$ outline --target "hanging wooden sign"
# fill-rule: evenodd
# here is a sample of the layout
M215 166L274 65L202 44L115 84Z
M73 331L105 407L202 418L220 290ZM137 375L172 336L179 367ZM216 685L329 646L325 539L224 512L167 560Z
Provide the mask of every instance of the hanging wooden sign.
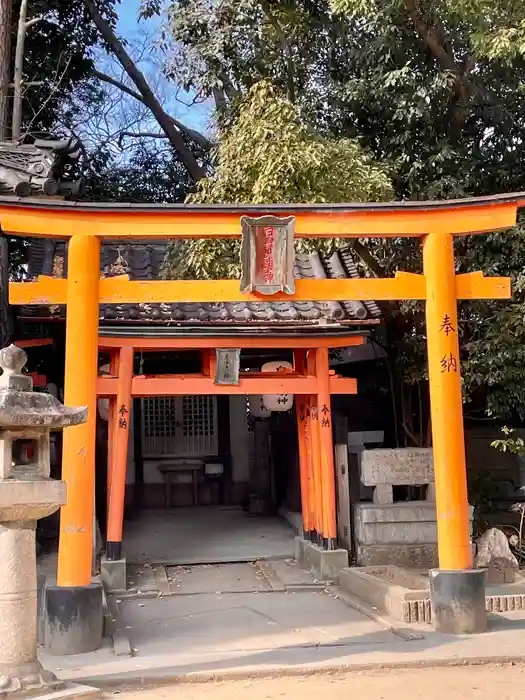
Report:
M257 292L261 294L271 295L280 292L295 294L294 273L295 253L294 249L295 217L282 218L268 215L255 218L245 216L241 217L242 235L241 261L242 265L241 292Z
M216 348L216 369L214 383L218 385L239 385L240 361L240 349L226 349Z

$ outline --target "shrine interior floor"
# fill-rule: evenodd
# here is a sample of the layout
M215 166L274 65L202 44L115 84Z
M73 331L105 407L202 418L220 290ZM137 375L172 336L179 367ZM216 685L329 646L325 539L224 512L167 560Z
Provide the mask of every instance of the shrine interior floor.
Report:
M252 515L237 507L202 506L187 508L172 508L168 510L144 510L124 522L124 536L123 547L127 561L131 564L154 563L168 565L187 565L252 561L258 559L286 558L293 556L295 531L284 518Z

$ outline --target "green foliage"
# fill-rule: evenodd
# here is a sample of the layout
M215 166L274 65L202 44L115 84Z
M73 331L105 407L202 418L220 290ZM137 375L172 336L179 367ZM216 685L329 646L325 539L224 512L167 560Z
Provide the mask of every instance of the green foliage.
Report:
M214 99L220 121L234 118L235 109L255 83L268 79L285 93L289 100L300 107L302 118L313 124L318 132L326 132L323 124L325 112L333 108L332 77L340 64L341 51L352 38L347 36L347 23L330 12L328 0L304 0L297 2L282 0L171 0L168 4L168 25L165 31L172 41L166 40L167 68L169 74L187 89L194 91L199 97Z
M502 452L510 452L519 456L525 455L525 441L520 437L515 438L513 437L514 430L504 426L501 430L505 437L501 439L495 440L491 443L492 447Z
M239 116L232 128L222 135L218 149L216 167L213 175L199 183L198 190L192 197L192 201L261 203L274 202L303 202L307 203L380 200L392 195L392 189L384 168L380 168L355 140L327 138L310 131L300 120L298 110L266 80L252 87L240 110Z
M24 89L23 116L23 128L35 132L60 131L62 125L57 123L58 111L66 115L72 110L79 109L79 99L72 103L71 98L80 87L82 102L99 98L100 92L87 84L94 66L94 50L100 43L100 38L82 3L69 0L36 0L30 3L30 17L42 16L42 20L32 26L26 35L24 62L24 74L29 82L39 83ZM98 8L112 23L115 19L114 9L119 0L101 0ZM14 56L19 6L19 0L13 1L13 35L11 51Z
M514 230L488 236L457 240L456 245L457 256L460 261L459 272L481 269L489 276L511 276L513 299L509 302L487 302L481 301L461 304L461 338L464 361L463 366L465 396L469 405L478 409L482 408L487 415L504 421L523 421L525 416L525 326L523 322L525 310L525 278L523 274L525 255L525 241L523 223Z
M188 174L178 158L168 149L160 153L150 149L138 148L127 156L124 162L117 164L104 152L91 164L92 170L88 179L88 184L83 199L95 201L120 201L131 202L170 203L183 202L191 184Z
M442 0L433 3L419 2L412 0L331 0L331 7L336 14L343 14L349 17L377 21L383 20L389 13L403 8L420 16L426 21L430 17L437 14L446 20L450 18L463 23L468 31L470 46L477 55L483 55L491 58L504 59L525 55L525 5L519 0Z
M308 203L381 200L392 196L392 189L386 169L377 165L355 140L344 138L337 139L321 136L313 132L300 121L298 110L267 80L254 85L240 107L238 117L231 127L223 132L215 156L216 160L214 174L199 183L196 192L190 196L190 201L217 203L279 203L302 202ZM188 242L175 250L171 260L172 274L202 278L213 278L227 276L240 276L238 242L227 241L215 242L203 239Z
M364 146L389 173L396 199L436 199L521 190L525 181L525 115L524 62L514 42L508 51L487 49L498 32L518 27L525 10L517 1L459 0L381 0L307 0L300 2L249 0L177 0L171 3L169 31L177 44L167 48L169 73L202 96L215 98L220 114L221 142L236 128L239 108L252 86L267 79L284 91L307 138L339 149L349 141ZM459 310L465 397L469 411L518 420L525 417L525 359L523 272L525 260L525 237L521 230L457 240L458 271L481 270L487 274L513 277L514 301L463 303ZM269 142L249 139L262 131L257 121L247 122L247 137L238 151L229 141L225 167L221 170L221 150L217 153L218 172L196 195L209 201L271 201L288 196L302 202L318 194L330 201L322 182L309 180L307 163L292 167L289 192L279 174L288 148L288 132L284 130L286 148L280 150L275 129ZM416 385L426 413L426 337L422 304L408 303L390 311L386 332L392 361L408 396ZM189 258L187 246L172 255L170 270L191 269L191 274L237 274L237 251L227 242L223 247L202 243ZM364 241L385 276L399 269L421 271L421 253L417 240ZM248 168L258 161L257 143L276 159L274 194L267 185L267 168L255 176ZM343 198L354 198L353 191L344 192L346 172L337 165L329 171L326 186ZM250 196L252 185L262 194L259 200ZM412 410L405 397L400 414ZM339 164L337 154L329 157Z
M352 17L360 17L379 14L379 7L375 0L331 0L331 7L335 13L343 14L347 14Z
M139 19L148 19L152 17L157 16L161 13L162 7L162 0L141 0L139 7Z

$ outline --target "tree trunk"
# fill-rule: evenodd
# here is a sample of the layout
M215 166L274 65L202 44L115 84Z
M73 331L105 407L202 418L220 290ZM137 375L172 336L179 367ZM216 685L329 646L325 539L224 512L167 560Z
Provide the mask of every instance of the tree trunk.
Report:
M13 332L12 322L12 318L9 305L9 277L8 254L8 239L4 236L0 235L0 349L9 345L13 340L12 336Z
M154 116L173 147L178 153L183 163L193 180L198 181L206 175L191 150L187 147L183 137L174 125L171 117L164 110L151 89L145 77L129 55L121 41L117 37L110 25L99 12L93 0L82 0L97 28L111 51L135 85L143 100Z
M15 54L14 77L14 93L13 104L12 127L12 133L11 137L13 141L17 141L21 135L22 109L22 87L25 37L27 28L26 23L28 0L21 0L19 17L17 38Z
M9 106L9 85L11 81L11 52L10 54L11 35L12 0L0 0L0 140L6 140L9 136L9 130L8 128L10 111Z

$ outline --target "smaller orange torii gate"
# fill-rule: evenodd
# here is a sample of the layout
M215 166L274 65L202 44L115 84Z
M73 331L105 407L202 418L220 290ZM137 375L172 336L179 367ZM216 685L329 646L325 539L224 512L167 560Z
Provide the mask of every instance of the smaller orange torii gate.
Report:
M90 585L95 451L95 420L97 396L111 396L113 409L110 516L110 541L121 542L125 469L123 465L128 430L120 428L115 406L128 407L133 396L200 393L286 393L295 394L300 440L301 490L305 529L314 530L326 544L335 541L335 491L331 421L319 420L319 410L330 410L330 394L356 392L355 381L330 375L327 348L364 342L363 336L301 338L284 336L248 340L240 338L189 338L158 341L142 338L99 338L99 303L119 303L275 301L425 300L440 570L464 571L472 568L464 444L458 330L457 301L464 299L507 299L511 295L509 278L486 278L479 272L455 275L454 236L495 231L515 226L518 207L525 203L524 193L452 201L321 205L154 205L98 204L0 198L0 228L7 235L68 238L68 279L41 277L35 282L10 284L10 302L14 305L39 304L67 304L65 404L89 406L89 422L67 430L64 437L62 478L68 483L68 502L61 515L58 586L79 587ZM392 279L296 280L294 293L277 292L270 297L256 292L242 292L238 280L177 280L139 282L123 277L100 279L100 245L102 239L134 240L139 239L240 238L242 216L294 217L296 238L421 237L424 274L399 273ZM213 381L208 348L291 347L296 361L291 374L242 377L237 386L217 386ZM163 348L203 349L203 366L200 375L145 377L132 375L133 351ZM110 377L98 377L97 355L100 348L112 352Z

